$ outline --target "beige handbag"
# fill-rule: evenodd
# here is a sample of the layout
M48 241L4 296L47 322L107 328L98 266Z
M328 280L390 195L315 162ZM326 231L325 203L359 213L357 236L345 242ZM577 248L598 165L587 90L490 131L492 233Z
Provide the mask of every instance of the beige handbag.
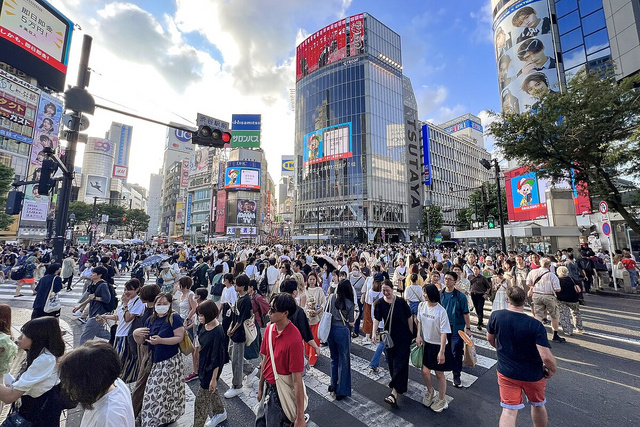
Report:
M279 375L277 372L274 358L273 345L273 333L277 325L272 324L268 338L271 363L273 372L275 377L277 393L284 413L291 422L295 421L297 414L297 407L294 386L293 374L285 375ZM308 396L304 382L302 384L304 395L304 410L306 410L308 403Z

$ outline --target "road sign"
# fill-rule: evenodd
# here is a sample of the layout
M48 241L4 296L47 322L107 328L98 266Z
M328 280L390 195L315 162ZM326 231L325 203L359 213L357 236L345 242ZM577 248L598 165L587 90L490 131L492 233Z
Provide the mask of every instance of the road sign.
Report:
M603 222L602 226L602 230L605 235L608 236L610 235L611 231L611 227L609 223L607 222Z
M606 201L601 201L599 204L599 211L600 211L602 215L606 215L608 212L608 205Z

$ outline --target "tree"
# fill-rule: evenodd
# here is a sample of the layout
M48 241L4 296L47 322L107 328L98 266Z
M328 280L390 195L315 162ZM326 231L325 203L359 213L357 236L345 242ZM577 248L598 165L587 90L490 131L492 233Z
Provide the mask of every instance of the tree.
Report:
M456 230L462 231L471 229L471 222L472 224L471 214L474 213L473 208L464 208L457 211L455 224Z
M435 205L431 204L423 209L422 224L421 222L422 233L426 236L429 243L433 241L434 237L440 234L443 223L443 217L440 206Z
M123 228L130 234L130 237L132 240L137 232L146 232L148 229L150 218L142 209L134 209L130 210L127 210L125 214L126 220L122 224Z
M119 205L103 204L97 204L98 219L101 219L101 215L108 215L109 218L107 222L107 226L113 226L120 227L124 225L122 220L125 216L126 212L125 208Z
M538 175L554 182L565 182L572 179L587 184L587 189L591 196L608 202L611 208L620 213L634 231L640 235L640 225L621 195L631 189L616 177L627 177L633 180L640 178L640 145L640 134L638 126L640 122L640 73L617 82L612 70L604 75L584 72L578 73L569 83L568 91L542 94L529 112L521 114L504 112L489 128L496 141L496 145L507 159L515 159L537 171ZM584 190L583 186L578 185L579 192Z
M89 234L91 224L93 209L92 205L90 205L81 201L77 201L69 203L69 215L75 214L76 220L77 225L85 228L86 234Z
M4 230L8 230L10 226L15 220L14 216L6 214L5 211L7 199L7 194L11 189L11 184L15 175L15 172L13 168L0 164L0 229Z
M470 211L469 215L471 218L471 213L475 214L477 205L478 218L477 216L476 221L478 222L486 220L484 212L486 208L486 217L493 216L496 220L500 219L497 196L497 191L495 183L483 182L484 193L483 197L482 189L478 189L469 196L470 204L468 210ZM501 192L503 213L503 217L506 225L508 217L506 193L505 189L501 187Z

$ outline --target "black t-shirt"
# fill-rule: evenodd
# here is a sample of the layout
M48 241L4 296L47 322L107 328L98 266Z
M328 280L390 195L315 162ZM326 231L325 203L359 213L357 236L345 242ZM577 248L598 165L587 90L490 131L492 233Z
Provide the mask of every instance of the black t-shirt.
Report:
M246 339L243 325L244 321L250 318L252 311L252 307L250 297L247 293L245 295L237 299L235 308L232 310L232 314L231 318L234 325L239 323L240 325L233 334L231 338L232 341L238 343L244 342Z
M498 360L497 369L502 375L515 380L533 382L543 378L543 363L536 345L550 347L545 328L540 321L523 313L516 312L509 310L499 310L492 313L489 319L487 330L489 334L495 335Z
M290 320L299 331L301 335L304 342L308 342L313 339L314 339L309 325L308 319L304 311L300 306L296 306L296 310L290 318Z
M226 334L223 328L220 324L208 332L202 323L198 328L199 357L198 374L201 387L208 390L213 375L213 371L218 367L217 379L219 379L224 365L229 361L229 357L225 338Z
M8 253L10 254L5 254L3 258L3 263L4 261L5 266L13 266L16 260L16 255L12 253Z
M575 288L577 283L569 276L559 278L560 285L561 291L556 293L557 300L571 303L575 303L579 301L579 295Z
M391 328L390 333L395 345L395 343L402 343L411 342L412 338L412 334L409 328L407 319L412 317L411 309L405 300L400 297L396 297L395 305L389 321L387 322L388 315L391 308L391 304L387 303L384 299L380 299L375 305L374 312L374 318L379 321L384 321L384 329L389 331L389 323L391 323Z

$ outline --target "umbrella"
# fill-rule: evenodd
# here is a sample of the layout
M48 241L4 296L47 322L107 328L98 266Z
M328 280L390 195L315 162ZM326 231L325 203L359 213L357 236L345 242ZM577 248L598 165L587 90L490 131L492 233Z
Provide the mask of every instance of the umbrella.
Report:
M100 240L99 244L106 245L120 245L124 244L124 242L120 240L114 239L105 239L101 241Z
M329 272L333 272L332 271L340 268L336 262L330 257L326 255L317 255L319 256L314 256L314 259L321 269L326 263L327 267L327 271Z
M134 238L134 239L129 240L129 243L137 244L139 243L143 243L144 241L138 238Z
M157 255L152 255L148 257L143 261L141 262L140 266L145 267L153 265L161 262L169 258L170 258L170 256L166 254L155 254Z
M283 245L279 244L277 244L276 243L275 248L279 249L283 249Z

